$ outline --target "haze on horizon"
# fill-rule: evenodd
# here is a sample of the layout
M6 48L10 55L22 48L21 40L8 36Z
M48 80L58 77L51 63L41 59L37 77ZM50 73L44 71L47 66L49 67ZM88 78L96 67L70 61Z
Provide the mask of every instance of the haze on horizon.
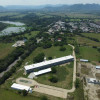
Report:
M86 0L0 0L0 5L5 5L3 6L8 5L40 5L53 4L53 5L60 4L88 4L86 3L91 4L93 3L100 4L100 0L88 0L90 1Z

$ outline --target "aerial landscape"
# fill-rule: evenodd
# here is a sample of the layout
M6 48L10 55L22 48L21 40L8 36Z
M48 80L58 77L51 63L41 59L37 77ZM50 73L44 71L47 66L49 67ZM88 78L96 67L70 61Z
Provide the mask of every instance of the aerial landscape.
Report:
M85 0L81 1L81 0L76 1L74 0L57 0L53 1L49 0L33 0L35 1L29 0L14 0L16 1L10 0L1 0L0 3L0 100L100 100L100 1L96 0L88 0L90 1Z

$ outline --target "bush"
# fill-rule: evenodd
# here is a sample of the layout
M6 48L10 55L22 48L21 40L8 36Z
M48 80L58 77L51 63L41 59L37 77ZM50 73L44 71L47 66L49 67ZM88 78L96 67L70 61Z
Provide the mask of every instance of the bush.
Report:
M52 67L52 73L56 73L57 71L55 67Z
M44 59L44 55L45 57L44 53L42 53L38 54L35 58L34 56L33 62L35 63L42 62Z
M45 96L43 96L42 95L41 100L47 100L49 99Z
M67 49L65 47L61 47L60 50L61 51L65 51Z
M23 90L22 93L23 96L27 96L28 92L25 90Z
M50 76L49 78L50 82L57 83L58 82L58 78L54 76Z
M21 94L23 92L20 90L18 90L18 94Z
M77 77L75 84L75 87L78 88L80 87L80 81Z
M51 42L47 42L43 44L43 47L44 49L49 48L52 46Z
M53 57L48 57L49 60L53 59L51 58Z

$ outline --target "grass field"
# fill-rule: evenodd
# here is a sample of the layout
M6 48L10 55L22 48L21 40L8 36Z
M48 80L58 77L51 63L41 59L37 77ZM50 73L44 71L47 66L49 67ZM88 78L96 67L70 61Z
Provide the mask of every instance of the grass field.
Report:
M35 36L40 32L38 31L32 31L29 35L29 33L24 34L24 36L28 38L28 39Z
M80 19L76 19L78 18L74 19L66 19L66 21L69 21L76 22L74 21L79 22L82 20Z
M76 36L75 39L77 42L79 44L91 46L99 46L100 48L100 43L98 42L93 41L87 38L82 37L80 36Z
M84 94L83 85L81 81L80 83L80 87L76 89L74 93L70 93L70 98L73 98L71 99L67 99L70 100L86 100L84 98Z
M0 100L42 100L41 97L45 95L43 94L42 94L35 92L31 94L26 95L28 96L23 96L17 93L17 91L13 90L9 90L0 88ZM64 99L58 98L51 96L46 95L46 96L48 99L49 100L62 100Z
M97 49L89 47L80 47L80 56L78 57L85 59L87 59L91 61L100 61L100 54L97 50Z
M15 16L21 14L17 12L0 12L0 17L9 16Z
M59 57L68 56L66 55L71 55L72 53L72 48L71 47L67 45L68 46L64 46L66 47L66 51L63 51L63 52L59 50L61 48L59 46L55 47L53 46L50 48L44 49L40 47L38 48L34 51L33 51L31 55L25 59L24 64L27 62L29 63L27 64L32 64L33 62L33 58L38 54L42 52L45 54L46 58L50 57L49 56L54 58Z
M100 34L98 33L82 33L82 35L89 37L95 38L99 40L100 40Z
M57 72L53 74L52 72L50 73L39 76L38 76L36 80L37 80L37 82L44 84L58 87L62 88L71 89L72 88L73 74L73 63L72 62L68 65L60 66L56 66L56 68ZM53 75L58 78L58 82L57 83L53 83L48 80L51 75Z
M12 47L13 43L0 43L0 59L2 59L12 52L15 48Z
M89 14L76 13L67 13L66 15L71 18L100 18L100 17L95 15Z

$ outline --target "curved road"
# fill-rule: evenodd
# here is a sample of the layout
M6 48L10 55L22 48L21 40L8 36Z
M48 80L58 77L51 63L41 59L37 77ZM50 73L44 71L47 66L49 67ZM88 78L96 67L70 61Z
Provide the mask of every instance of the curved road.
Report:
M75 50L74 52L75 47L69 44L69 47L70 45L73 49L74 63L73 77L73 85L71 90L69 90L65 89L52 86L42 84L38 83L34 80L25 78L19 78L16 80L16 84L17 83L24 85L31 86L35 86L35 88L33 88L33 92L34 91L46 94L58 97L63 98L67 98L67 94L70 92L74 92L75 90L75 85L74 85L76 78L76 61ZM22 80L26 81L27 82L19 81Z

